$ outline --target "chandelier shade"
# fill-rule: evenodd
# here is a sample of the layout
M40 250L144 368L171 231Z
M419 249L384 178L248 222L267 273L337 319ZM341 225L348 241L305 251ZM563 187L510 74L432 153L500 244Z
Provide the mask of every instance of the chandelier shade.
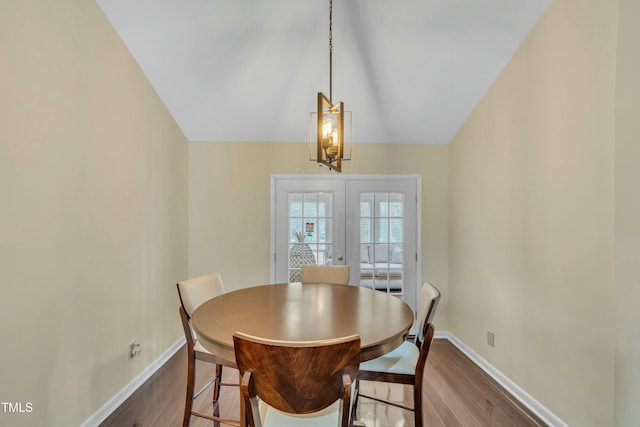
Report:
M330 101L323 93L318 93L317 102L317 112L311 112L310 135L310 160L315 161L320 165L341 173L342 165L342 161L350 160L351 156L351 111L344 111L344 103L340 102L334 105Z

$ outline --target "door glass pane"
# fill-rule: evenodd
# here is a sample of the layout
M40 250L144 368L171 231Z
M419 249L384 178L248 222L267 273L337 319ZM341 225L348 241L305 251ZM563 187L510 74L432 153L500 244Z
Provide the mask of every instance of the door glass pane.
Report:
M373 193L362 193L360 201L360 212L361 218L373 217L373 202L374 198Z
M403 218L391 218L389 221L389 241L393 243L402 243L403 225Z
M371 243L373 234L372 231L372 223L373 219L369 218L364 218L360 217L360 243Z
M313 216L317 215L317 193L304 193L303 210L305 216Z
M302 193L289 193L289 217L302 217Z
M404 261L403 210L404 198L403 193L383 192L361 192L360 197L360 285L402 296L404 291Z
M375 213L376 217L388 217L388 193L375 193Z
M289 197L289 222L290 241L288 253L288 281L293 282L301 282L300 272L302 265L331 265L333 209L333 192L308 192L300 193L290 192Z
M389 222L388 218L375 218L375 242L389 242L389 237L388 228Z

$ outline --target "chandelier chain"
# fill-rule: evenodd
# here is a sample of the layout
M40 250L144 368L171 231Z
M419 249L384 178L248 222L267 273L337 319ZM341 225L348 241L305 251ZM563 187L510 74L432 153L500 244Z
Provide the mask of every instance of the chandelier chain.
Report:
M329 96L329 100L332 104L332 52L333 48L332 37L332 5L333 1L329 0L329 60L330 70L329 74L330 80L329 84L330 86Z

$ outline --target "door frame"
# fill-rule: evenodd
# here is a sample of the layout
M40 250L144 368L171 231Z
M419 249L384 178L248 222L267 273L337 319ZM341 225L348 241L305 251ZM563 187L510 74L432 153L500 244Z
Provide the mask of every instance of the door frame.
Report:
M416 181L416 282L415 286L416 297L421 285L422 277L421 272L422 256L422 221L421 217L422 211L422 196L421 175L374 175L370 174L358 175L298 174L272 174L270 178L270 269L270 281L274 284L276 273L276 205L275 200L276 182L282 180L334 180L344 182L345 188L348 180L362 180L383 181L406 180L410 179Z

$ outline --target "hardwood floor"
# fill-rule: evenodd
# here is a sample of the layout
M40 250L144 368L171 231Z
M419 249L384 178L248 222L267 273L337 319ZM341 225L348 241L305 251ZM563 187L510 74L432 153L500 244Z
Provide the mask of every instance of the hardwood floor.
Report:
M427 361L426 383L424 390L424 425L429 426L544 426L545 424L513 398L500 386L447 340L435 339ZM182 425L184 396L186 385L186 352L184 347L174 356L124 403L102 423L101 427L177 427ZM367 399L361 398L358 405L358 419L366 420L368 427L414 427L413 413ZM362 382L360 388L368 393L412 404L411 390L408 386ZM227 387L222 390L221 405L221 416L235 418L239 410L239 395L237 387ZM197 391L214 372L209 364L199 362L197 369ZM197 410L206 413L211 410L210 393L203 393L194 404ZM214 422L191 416L191 427L212 426ZM233 369L224 374L225 381L237 381L238 373Z

